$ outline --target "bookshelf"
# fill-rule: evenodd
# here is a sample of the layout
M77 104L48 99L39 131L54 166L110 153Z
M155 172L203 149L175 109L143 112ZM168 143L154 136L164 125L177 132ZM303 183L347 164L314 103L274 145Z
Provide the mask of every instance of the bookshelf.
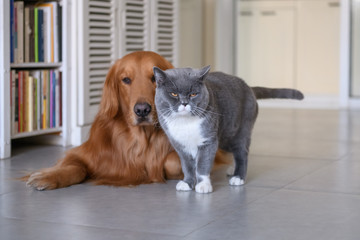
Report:
M60 68L62 65L61 61L60 63L20 63L22 64L11 63L10 66L11 69L37 69L54 68Z
M71 4L69 0L41 1L41 5L36 1L24 1L0 0L0 25L5 27L0 30L0 63L2 67L0 75L0 159L11 157L11 140L50 134L50 137L56 138L55 143L65 146L69 144L67 130L69 123L69 115L65 113L69 106L69 102L67 93L69 77L69 68L67 58L69 52L66 47L69 43L70 37L68 26L71 18L69 17Z
M31 142L35 137L49 143L60 144L64 146L73 145L79 145L86 140L93 120L98 111L102 94L102 89L109 67L119 58L130 52L140 50L149 50L154 51L165 57L176 66L177 62L177 29L178 21L177 16L178 0L124 0L120 1L114 0L84 0L80 1L66 0L56 0L62 7L61 15L62 20L58 22L61 34L61 40L58 47L61 48L61 57L56 61L40 61L36 62L30 57L29 61L21 62L11 61L10 20L10 0L0 0L0 27L0 33L0 159L11 157L11 140L28 137ZM62 75L61 91L62 101L62 122L61 126L56 125L51 128L41 129L34 128L33 131L12 133L13 116L11 112L12 100L11 90L13 72L24 71L37 71L39 70L54 71L61 71ZM29 0L25 2L46 3L52 1L34 1Z

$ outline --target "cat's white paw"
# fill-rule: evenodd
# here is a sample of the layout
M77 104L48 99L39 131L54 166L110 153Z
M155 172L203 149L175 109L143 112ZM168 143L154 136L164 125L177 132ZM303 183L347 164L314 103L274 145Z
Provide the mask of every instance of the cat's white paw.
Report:
M234 175L234 170L235 170L234 166L230 166L230 168L229 166L226 172L227 176L231 176Z
M179 181L176 186L176 190L179 191L190 191L192 190L189 185L189 184L183 181Z
M195 191L199 193L208 193L213 192L213 188L211 184L211 182L207 181L203 181L199 183L195 186Z
M244 180L238 177L234 176L231 178L230 177L229 183L230 185L235 186L240 186L244 184Z

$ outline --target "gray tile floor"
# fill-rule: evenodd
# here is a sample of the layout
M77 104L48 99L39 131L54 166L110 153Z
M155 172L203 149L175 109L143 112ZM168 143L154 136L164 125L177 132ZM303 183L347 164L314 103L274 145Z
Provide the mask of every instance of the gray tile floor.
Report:
M100 239L208 239L314 239L318 240L325 239L360 239L360 111L261 109L259 117L254 129L247 183L241 187L229 187L225 167L215 171L212 177L214 188L214 193L204 195L193 192L175 192L176 181L170 181L166 184L143 185L135 188L120 188L82 184L59 190L41 192L26 188L24 183L12 180L25 172L53 165L58 157L63 155L66 149L55 146L18 146L13 149L13 158L0 161L0 240L17 239L85 240Z

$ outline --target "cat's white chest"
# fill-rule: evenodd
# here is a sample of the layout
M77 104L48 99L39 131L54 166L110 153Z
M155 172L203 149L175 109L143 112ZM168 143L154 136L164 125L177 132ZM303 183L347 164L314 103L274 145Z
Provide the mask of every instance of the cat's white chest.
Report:
M184 147L184 151L189 153L195 158L197 154L199 146L203 145L206 140L203 136L201 128L201 125L204 119L196 116L179 116L177 117L172 117L171 121L167 121L167 126L168 132L174 140L180 144Z

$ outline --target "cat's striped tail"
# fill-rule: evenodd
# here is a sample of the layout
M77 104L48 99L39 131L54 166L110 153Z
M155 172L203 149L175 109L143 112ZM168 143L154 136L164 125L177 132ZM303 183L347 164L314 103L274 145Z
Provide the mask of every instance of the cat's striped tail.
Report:
M294 89L280 88L274 88L256 87L252 87L252 89L256 97L256 99L268 99L272 98L289 99L294 99L301 100L305 97L304 96L300 91Z

